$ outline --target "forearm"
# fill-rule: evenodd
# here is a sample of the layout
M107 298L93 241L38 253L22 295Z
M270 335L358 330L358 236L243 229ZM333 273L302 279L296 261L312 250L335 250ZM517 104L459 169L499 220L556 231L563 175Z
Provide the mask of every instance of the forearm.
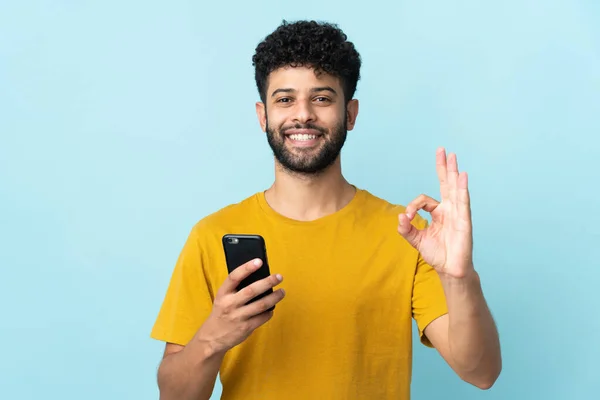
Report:
M449 320L449 330L448 335L450 352L454 365L462 379L482 388L488 388L494 383L500 373L502 367L500 347L497 329L492 316L484 298L478 274L473 270L463 278L455 278L441 277L447 301Z
M217 354L213 353L209 345L194 338L183 350L165 357L160 365L158 373L158 383L161 400L208 400L212 393L214 386L223 358L223 354Z

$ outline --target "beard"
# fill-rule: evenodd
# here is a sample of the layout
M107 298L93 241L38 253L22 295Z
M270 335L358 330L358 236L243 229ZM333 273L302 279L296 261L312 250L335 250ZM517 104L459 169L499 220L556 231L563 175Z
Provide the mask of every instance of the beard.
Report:
M270 146L276 159L283 168L290 172L305 175L315 175L324 171L334 163L340 154L346 140L347 134L347 125L346 120L344 117L342 121L335 126L329 134L325 128L312 124L297 124L278 130L273 129L269 126L268 119L266 124L267 138ZM296 148L292 152L286 145L286 140L285 131L288 129L313 129L319 131L322 135L319 140L322 141L317 148Z

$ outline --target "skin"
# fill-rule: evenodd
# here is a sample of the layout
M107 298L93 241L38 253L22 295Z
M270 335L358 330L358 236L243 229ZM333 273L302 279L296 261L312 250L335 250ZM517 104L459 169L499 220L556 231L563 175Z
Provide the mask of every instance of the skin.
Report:
M164 355L158 373L158 383L161 400L209 399L212 393L218 372L226 352L249 337L253 331L263 325L273 317L273 312L264 312L284 299L284 289L279 289L258 301L245 305L258 294L276 286L284 279L280 274L274 274L237 292L236 288L242 280L262 266L261 260L252 260L236 269L229 275L216 294L212 312L193 338L186 346L170 343L166 344Z
M458 171L456 154L450 154L447 159L445 149L439 148L436 155L436 168L440 184L441 202L426 195L419 196L406 207L406 212L399 215L398 231L409 243L419 251L426 262L437 270L445 292L449 313L433 321L425 330L425 334L454 371L464 380L482 389L488 389L495 383L502 369L502 363L498 332L482 292L479 277L473 265L473 245L471 212L467 173ZM409 223L420 209L430 213L432 221L428 228L419 230Z
M328 143L334 140L332 136L338 126L344 122L348 131L353 130L359 110L358 100L354 99L345 102L342 86L338 78L322 73L317 75L311 68L282 68L270 73L265 103L256 103L256 110L259 122L263 132L267 132L267 110L269 127L280 129L297 124L316 124L327 131L311 149L289 141L285 143L287 150L298 160L317 156ZM287 217L304 221L314 220L334 212L346 205L354 197L355 189L342 175L341 158L337 157L328 168L316 174L302 174L291 172L285 168L279 160L275 159L275 179L273 184L265 193L267 201L274 210ZM333 92L329 90L315 90L324 87L332 88Z
M491 387L501 372L501 358L498 333L484 298L472 260L473 240L467 173L459 173L455 154L447 156L444 148L437 151L437 171L440 182L441 202L423 194L413 200L399 216L398 231L439 274L447 299L448 313L432 322L425 330L425 334L449 365L463 380L483 389ZM265 102L256 103L256 111L260 127L269 137L271 147L280 151L275 158L275 181L265 194L268 203L277 212L291 219L310 221L337 211L349 203L355 193L353 186L343 177L339 155L324 169L315 171L315 167L326 152L339 145L340 126L351 132L355 125L359 107L357 99L345 100L340 80L325 73L318 74L311 68L299 67L275 69L269 76ZM187 346L167 343L158 376L161 399L209 399L224 355L230 349L245 340L256 329L268 322L273 315L263 311L285 298L281 289L251 305L244 305L249 299L280 283L283 278L275 274L236 293L234 288L257 267L249 263L231 273L216 295L212 313ZM432 223L425 230L417 230L410 222L420 209L432 214ZM294 141L285 135L292 133L318 133L318 138L308 143Z

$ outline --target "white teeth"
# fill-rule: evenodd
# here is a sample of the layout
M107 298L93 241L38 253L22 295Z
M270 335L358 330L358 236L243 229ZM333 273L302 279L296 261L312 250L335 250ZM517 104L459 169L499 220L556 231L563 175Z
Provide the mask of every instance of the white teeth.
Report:
M290 135L290 137L291 139L299 141L306 141L314 139L318 136L315 135L305 134L294 134Z

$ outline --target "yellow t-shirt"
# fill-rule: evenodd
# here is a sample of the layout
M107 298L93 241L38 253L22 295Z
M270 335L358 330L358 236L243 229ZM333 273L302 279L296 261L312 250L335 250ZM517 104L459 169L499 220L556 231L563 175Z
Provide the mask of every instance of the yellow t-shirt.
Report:
M416 321L423 344L431 346L422 331L432 321L447 312L444 294L438 275L397 232L398 214L404 210L404 206L395 206L359 188L356 194L348 205L337 212L314 221L302 222L286 218L271 209L261 192L204 218L194 226L176 264L168 290L151 335L154 339L185 345L193 337L210 312L215 294L228 275L221 239L224 234L261 234L265 239L271 273L282 273L286 297L277 305L272 319L253 333L246 341L230 350L225 357L220 372L223 389L222 399L267 400L272 399L301 400L324 399L409 399L412 366L412 317ZM420 228L426 227L427 221L417 215L413 223Z

